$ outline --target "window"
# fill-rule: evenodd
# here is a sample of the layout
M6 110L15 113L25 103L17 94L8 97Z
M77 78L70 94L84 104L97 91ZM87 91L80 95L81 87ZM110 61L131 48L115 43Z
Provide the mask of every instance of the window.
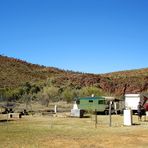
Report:
M76 100L76 104L80 105L78 104L80 104L80 100L78 100L80 99Z
M105 100L100 100L99 99L98 104L105 104Z
M93 100L89 100L90 103L93 103Z

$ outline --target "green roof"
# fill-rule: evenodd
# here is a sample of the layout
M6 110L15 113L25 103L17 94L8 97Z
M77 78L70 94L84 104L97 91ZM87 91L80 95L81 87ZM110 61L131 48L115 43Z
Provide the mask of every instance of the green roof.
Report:
M95 100L102 99L106 99L103 97L100 96L96 97L88 97L78 98L81 100Z

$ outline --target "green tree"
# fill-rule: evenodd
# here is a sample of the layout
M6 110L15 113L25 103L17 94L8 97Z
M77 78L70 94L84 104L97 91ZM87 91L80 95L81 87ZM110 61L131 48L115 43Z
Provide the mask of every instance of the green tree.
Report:
M30 94L25 93L22 97L21 100L25 103L27 111L28 110L30 109L32 112L32 104L31 106L32 99L32 95Z
M40 87L36 85L32 85L30 89L30 93L33 94L38 93L40 91Z
M91 87L86 86L88 87L83 87L80 91L79 93L80 97L92 96L90 95L94 94L96 96L102 96L104 94L101 89L98 88L94 86L89 86Z
M52 87L44 87L42 92L40 94L40 98L42 95L41 103L42 101L42 104L46 105L48 107L50 101L54 101L52 102L58 101L59 97L59 89L56 87L50 86Z
M79 91L75 89L72 89L68 88L64 90L62 94L62 96L63 100L64 100L68 103L70 103L74 98L78 97L79 93Z
M26 82L23 86L23 91L28 94L30 93L31 88L31 84L28 82Z

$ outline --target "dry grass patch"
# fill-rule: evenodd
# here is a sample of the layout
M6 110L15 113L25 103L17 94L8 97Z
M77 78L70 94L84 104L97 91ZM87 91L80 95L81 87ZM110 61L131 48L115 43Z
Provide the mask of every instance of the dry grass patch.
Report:
M114 126L110 127L108 126L109 116L98 116L98 124L96 129L94 123L94 118L82 118L84 119L76 118L61 118L57 117L39 116L29 116L18 120L11 121L7 123L2 121L0 124L0 147L4 148L7 147L13 147L18 148L22 147L33 148L39 147L55 148L101 148L120 148L118 147L125 148L139 147L143 148L148 146L148 140L147 142L148 136L147 134L148 130L148 122L142 122L138 125L138 121L136 116L134 116L134 121L136 124L135 126L125 127L122 125L123 121L123 116L113 116L112 121Z

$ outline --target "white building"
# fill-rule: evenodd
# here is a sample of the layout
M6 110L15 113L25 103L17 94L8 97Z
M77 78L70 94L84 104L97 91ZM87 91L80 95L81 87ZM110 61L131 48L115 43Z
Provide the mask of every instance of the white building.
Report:
M136 111L137 111L137 108L140 101L140 94L125 94L125 107L126 109L130 109Z

